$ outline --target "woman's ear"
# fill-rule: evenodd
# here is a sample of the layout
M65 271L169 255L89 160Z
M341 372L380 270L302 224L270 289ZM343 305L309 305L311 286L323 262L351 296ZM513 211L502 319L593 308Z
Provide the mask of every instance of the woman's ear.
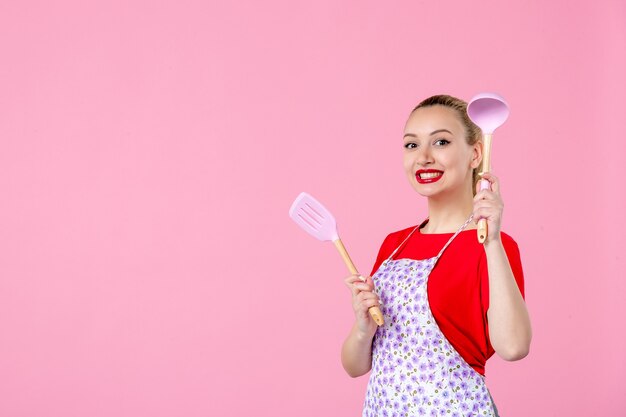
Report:
M471 167L474 169L481 165L483 154L483 144L482 140L478 140L473 146L472 144L472 152Z

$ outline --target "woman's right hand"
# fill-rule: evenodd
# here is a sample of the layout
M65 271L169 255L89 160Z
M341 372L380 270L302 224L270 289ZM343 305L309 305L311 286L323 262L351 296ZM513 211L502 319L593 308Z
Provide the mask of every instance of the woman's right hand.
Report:
M374 290L374 283L371 277L353 274L344 279L344 281L347 287L351 290L352 296L352 303L355 314L357 327L361 336L368 338L372 338L376 332L378 326L369 313L369 308L375 306L380 307L381 304L379 296Z

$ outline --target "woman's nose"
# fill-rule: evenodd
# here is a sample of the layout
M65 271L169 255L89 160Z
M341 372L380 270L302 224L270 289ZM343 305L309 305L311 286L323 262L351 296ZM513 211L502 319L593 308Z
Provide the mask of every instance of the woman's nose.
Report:
M430 164L434 162L432 155L429 148L427 147L422 147L418 152L416 161L418 165L424 166Z

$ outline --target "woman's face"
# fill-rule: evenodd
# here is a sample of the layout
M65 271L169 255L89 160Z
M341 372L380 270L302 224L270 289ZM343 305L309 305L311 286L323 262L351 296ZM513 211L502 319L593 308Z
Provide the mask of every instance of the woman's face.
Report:
M478 166L482 157L481 144L469 145L466 139L466 131L455 110L440 105L418 108L410 116L406 124L404 132L404 168L411 186L421 195L434 198L455 196L464 197L469 193L472 197L472 170Z

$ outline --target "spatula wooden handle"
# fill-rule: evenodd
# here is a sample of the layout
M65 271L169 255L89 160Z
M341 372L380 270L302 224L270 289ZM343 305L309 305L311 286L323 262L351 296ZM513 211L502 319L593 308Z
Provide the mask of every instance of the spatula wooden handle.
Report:
M346 265L352 274L358 275L359 273L347 252L343 244L340 239L336 239L338 240L333 241L343 260ZM369 313L378 326L382 326L384 323L383 315L379 307L375 306L368 309Z

